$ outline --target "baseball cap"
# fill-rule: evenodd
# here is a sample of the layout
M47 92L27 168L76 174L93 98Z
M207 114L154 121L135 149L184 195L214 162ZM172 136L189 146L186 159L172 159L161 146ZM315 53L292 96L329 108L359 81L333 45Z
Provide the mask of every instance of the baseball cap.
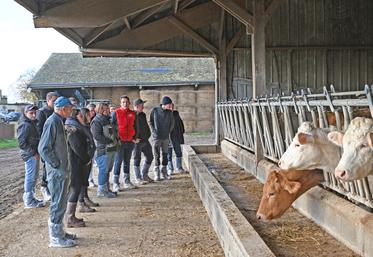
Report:
M36 110L34 111L38 110L38 107L36 105L30 104L31 105L27 105L25 108L25 112L33 111Z
M143 100L139 98L135 100L134 103L135 106L146 103L146 102L148 102Z
M54 104L56 108L57 107L62 107L69 106L73 106L68 98L64 97L65 96L61 96L57 98Z

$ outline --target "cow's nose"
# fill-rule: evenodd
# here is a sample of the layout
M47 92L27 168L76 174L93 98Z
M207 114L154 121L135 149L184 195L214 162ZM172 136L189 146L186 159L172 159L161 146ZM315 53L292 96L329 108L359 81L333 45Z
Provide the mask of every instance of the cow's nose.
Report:
M258 213L257 213L256 217L258 220L262 219L262 215Z
M347 173L345 169L341 168L337 168L335 171L335 175L339 178L341 178L343 180L347 179Z

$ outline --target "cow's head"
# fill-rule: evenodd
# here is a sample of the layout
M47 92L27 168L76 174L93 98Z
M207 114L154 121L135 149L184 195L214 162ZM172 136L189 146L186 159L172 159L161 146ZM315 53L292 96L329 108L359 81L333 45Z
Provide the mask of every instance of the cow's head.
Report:
M358 117L352 120L345 134L338 132L332 132L328 134L329 140L343 147L343 154L335 170L335 175L339 178L346 181L361 179L367 176L371 173L373 173L373 119Z
M275 170L270 172L267 178L263 188L263 195L257 213L257 218L266 221L274 219L280 217L291 205L297 197L298 193L301 188L301 183L294 181L289 181L285 175L285 174L279 171Z
M327 135L323 130L316 128L309 122L304 122L298 129L298 131L289 147L280 159L279 164L278 162L280 168L285 170L294 169L298 170L309 169L307 170L316 169L322 169L327 171L329 170L333 171L339 160L340 154L340 150L328 140Z

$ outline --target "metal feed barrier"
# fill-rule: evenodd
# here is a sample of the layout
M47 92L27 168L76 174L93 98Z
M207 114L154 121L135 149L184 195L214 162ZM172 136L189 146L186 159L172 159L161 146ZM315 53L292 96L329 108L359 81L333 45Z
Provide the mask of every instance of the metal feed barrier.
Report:
M257 128L258 141L261 145L265 157L277 163L279 159L290 144L300 124L305 121L310 121L317 127L334 129L345 131L353 118L363 112L369 116L373 117L373 105L372 96L373 86L365 85L364 91L342 92L335 92L332 85L328 91L325 86L322 94L312 94L310 90L298 92L289 96L279 95L276 97L262 97L255 100L231 100L217 103L218 112L225 139L234 143L254 153L256 140L253 126L256 124ZM337 192L346 196L351 200L373 208L372 192L373 184L373 179L371 175L363 179L350 182L343 182L337 179L332 173L324 172L325 180L325 186ZM336 124L329 124L331 113L334 118Z

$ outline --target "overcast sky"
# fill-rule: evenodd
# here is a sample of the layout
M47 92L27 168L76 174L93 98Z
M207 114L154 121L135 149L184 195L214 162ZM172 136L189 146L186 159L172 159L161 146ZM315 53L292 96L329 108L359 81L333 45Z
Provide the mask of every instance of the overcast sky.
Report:
M52 52L79 52L78 46L57 32L53 29L35 29L33 23L32 14L13 0L0 0L0 31L1 35L0 46L1 51L0 62L0 88L11 97L9 90L9 86L16 81L21 74L29 69L38 69L47 59Z

